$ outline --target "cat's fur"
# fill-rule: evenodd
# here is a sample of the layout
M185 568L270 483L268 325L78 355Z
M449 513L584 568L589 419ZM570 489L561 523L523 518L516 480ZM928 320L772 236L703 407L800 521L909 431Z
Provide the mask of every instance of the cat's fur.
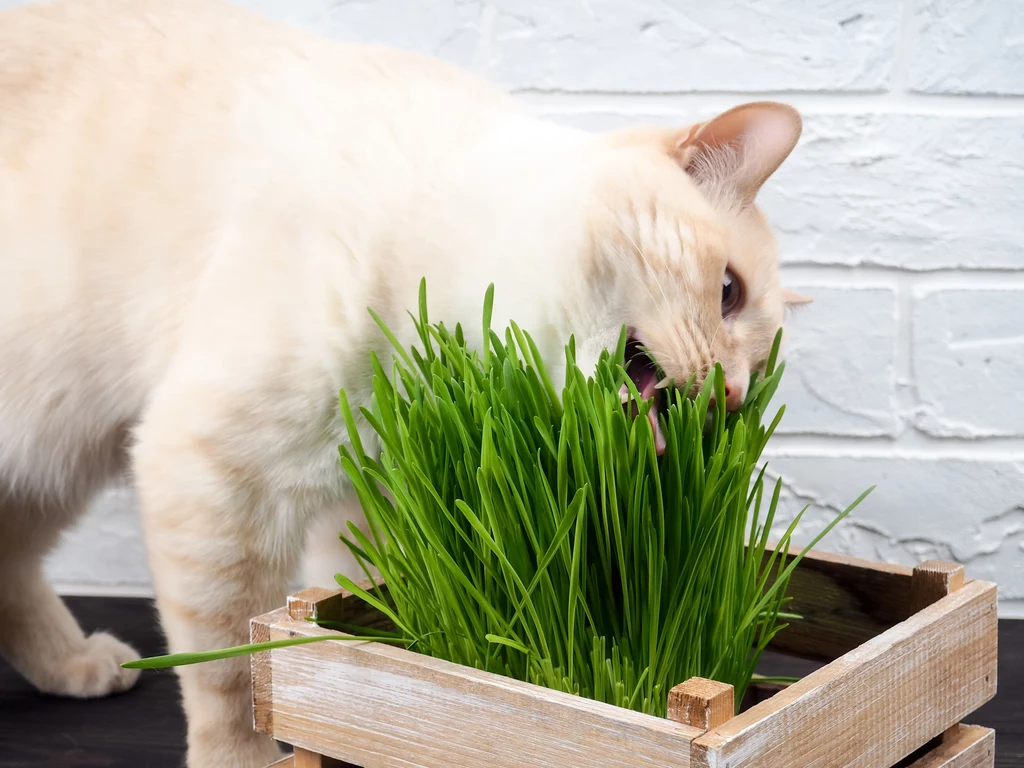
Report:
M496 282L496 327L513 317L534 334L555 366L571 331L588 366L628 323L670 375L683 379L722 360L738 403L750 370L763 363L785 307L771 234L753 199L760 185L790 152L801 130L798 114L781 104L748 105L702 125L673 130L646 128L597 136L536 121L489 84L433 60L379 48L340 45L314 38L213 0L64 0L0 13L0 617L0 652L43 691L86 698L128 688L137 676L117 666L135 652L108 635L85 636L43 578L39 560L100 488L127 469L137 484L161 618L173 652L221 647L245 641L248 618L281 605L305 535L318 515L331 513L322 540L359 512L338 468L338 390L366 398L369 349L386 349L365 308L372 306L408 340L418 281L426 275L433 318L476 328L486 284ZM181 669L191 768L261 765L277 753L271 741L252 732L247 659ZM743 283L747 302L733 317L721 317L722 279L727 263Z

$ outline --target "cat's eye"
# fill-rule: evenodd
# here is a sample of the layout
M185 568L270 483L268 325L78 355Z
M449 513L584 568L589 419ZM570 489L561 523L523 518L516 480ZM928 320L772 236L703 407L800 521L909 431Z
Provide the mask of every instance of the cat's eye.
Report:
M721 310L723 318L735 313L741 308L743 299L743 292L742 283L731 270L727 268L723 276L722 287Z

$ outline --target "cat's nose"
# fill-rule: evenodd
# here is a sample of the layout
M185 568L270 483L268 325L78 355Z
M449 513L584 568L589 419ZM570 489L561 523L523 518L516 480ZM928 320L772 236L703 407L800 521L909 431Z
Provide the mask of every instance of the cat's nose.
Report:
M745 398L745 393L744 388L738 385L734 382L727 379L725 383L726 405L727 411L732 412L738 411L741 407Z

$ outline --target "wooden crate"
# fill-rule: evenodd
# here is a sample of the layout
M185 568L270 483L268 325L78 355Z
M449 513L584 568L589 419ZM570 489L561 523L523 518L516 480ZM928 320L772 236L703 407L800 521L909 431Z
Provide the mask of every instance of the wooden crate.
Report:
M833 768L978 768L994 765L994 732L959 723L995 695L997 646L996 585L965 578L962 566L933 560L911 569L810 551L790 581L791 609L805 617L778 635L772 647L788 654L828 663L790 686L760 691L762 700L734 717L732 686L694 678L670 691L668 719L657 718L434 659L390 645L360 641L323 642L255 654L251 660L255 728L295 747L294 768L338 766L342 760L366 768L393 766L433 768L567 768L573 766L659 766L717 768ZM252 641L335 633L306 619L332 619L366 626L384 619L346 592L310 589L288 598L288 606L251 620Z

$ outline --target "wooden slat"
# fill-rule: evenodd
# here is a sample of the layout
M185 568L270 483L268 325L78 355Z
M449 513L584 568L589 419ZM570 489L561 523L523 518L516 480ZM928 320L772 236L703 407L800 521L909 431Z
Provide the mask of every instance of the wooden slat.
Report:
M313 586L287 598L287 607L290 617L295 620L318 619L348 624L353 626L391 631L395 629L394 624L387 617L359 598L344 589L331 590ZM361 588L370 591L373 583L368 580L358 583ZM383 595L387 595L386 587L382 586Z
M341 610L341 603L349 593L341 589L331 590L320 587L311 587L287 597L287 608L290 618L297 620L303 620L308 618L319 619L340 620Z
M992 768L995 763L995 730L978 726L956 725L944 738L942 743L925 755L906 766L906 768Z
M265 768L293 768L294 764L293 755L289 754L284 756L283 756Z
M293 768L345 768L346 764L340 761L334 759L299 747L295 747L294 752Z
M847 768L876 768L895 764L993 697L996 687L996 585L976 580L789 687L694 741L692 765L710 768L789 768L796 765L813 768L843 765Z
M785 610L805 617L794 621L773 639L769 647L794 656L822 661L832 661L909 617L912 613L910 596L912 571L911 567L878 563L813 550L806 554L790 578L788 594L791 598ZM786 562L790 562L800 549L792 546Z
M382 644L359 641L332 641L272 651L273 677L273 736L282 741L359 765L440 768L561 768L572 766L687 768L691 741L703 731L667 720L512 680ZM285 618L271 626L271 638L329 633L318 626Z
M257 732L271 734L273 729L272 716L272 669L270 651L255 652L250 658L252 688L253 726ZM287 609L281 608L259 617L253 618L250 622L250 642L255 643L270 641L270 624L288 617Z
M704 678L694 677L675 686L669 692L667 704L668 718L676 722L706 731L718 727L735 714L735 693L732 685Z

